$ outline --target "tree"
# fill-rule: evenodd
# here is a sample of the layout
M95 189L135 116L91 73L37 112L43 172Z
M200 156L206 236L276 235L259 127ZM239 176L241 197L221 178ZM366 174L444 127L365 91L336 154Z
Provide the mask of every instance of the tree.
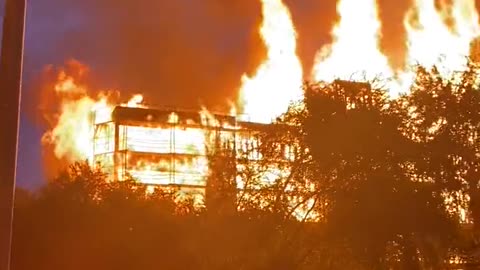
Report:
M452 198L449 209L462 217L464 222L473 222L476 231L480 233L480 130L480 95L478 83L479 66L470 60L467 70L455 74L449 78L442 77L436 68L428 69L419 66L415 83L410 94L401 99L404 110L409 112L410 118L405 118L404 129L415 140L426 145L422 154L423 163L418 168L424 179L428 179L437 185L437 188Z
M206 208L208 212L218 215L231 215L235 213L237 209L237 187L236 183L237 169L235 150L228 144L223 146L219 138L216 135L212 146L207 147L207 151L209 163L209 174L207 178L205 202Z
M331 84L319 83L305 85L305 103L296 111L285 117L286 121L298 125L300 129L298 141L306 144L313 161L310 165L318 196L323 200L322 211L326 211L325 220L329 244L337 248L350 250L353 257L368 269L382 269L393 262L401 261L404 265L404 269L415 269L424 264L439 265L445 257L445 248L449 246L449 237L455 230L454 224L444 210L443 199L435 191L430 184L416 181L412 169L418 161L418 155L423 149L423 145L409 138L402 133L400 128L406 115L397 110L395 104L387 99L385 92L365 84L337 81Z
M18 197L16 212L16 217L14 226L13 269L103 269L107 268L118 269L158 269L157 259L161 260L163 265L170 269L175 269L181 249L182 239L177 237L187 229L193 229L183 224L179 214L177 216L177 207L172 196L158 192L148 196L143 185L131 180L120 182L108 182L104 174L90 167L85 163L74 163L68 170L61 172L57 178L51 181L41 190L32 195Z

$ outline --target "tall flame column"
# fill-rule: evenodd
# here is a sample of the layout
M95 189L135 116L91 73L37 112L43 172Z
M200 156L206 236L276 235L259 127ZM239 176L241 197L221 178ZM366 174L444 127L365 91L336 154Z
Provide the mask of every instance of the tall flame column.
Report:
M2 131L0 134L0 270L7 270L10 268L11 246L11 239L13 212L13 205L16 171L19 119L23 53L26 7L26 0L6 0L3 27L3 34L1 54L0 77L0 122L2 126Z

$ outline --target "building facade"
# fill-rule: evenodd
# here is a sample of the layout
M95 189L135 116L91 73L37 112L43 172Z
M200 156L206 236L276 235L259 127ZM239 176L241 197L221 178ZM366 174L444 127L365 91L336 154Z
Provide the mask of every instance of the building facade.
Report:
M257 150L259 132L267 125L237 121L236 116L214 115L205 111L197 112L192 112L151 109L147 108L135 108L116 106L110 116L98 112L94 117L93 148L93 162L102 166L106 173L116 180L121 180L130 176L147 185L158 186L172 186L188 188L204 188L209 174L209 156L220 150L232 150L239 158L247 155L250 160L260 159L260 154Z

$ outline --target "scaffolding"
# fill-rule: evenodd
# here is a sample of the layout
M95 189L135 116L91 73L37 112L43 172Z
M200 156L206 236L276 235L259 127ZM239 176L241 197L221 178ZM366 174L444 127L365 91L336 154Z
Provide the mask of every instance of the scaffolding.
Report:
M257 151L250 151L258 146L257 132L252 125L257 127L262 124L245 123L239 124L236 117L221 115L210 115L194 112L123 107L118 105L113 111L110 117L104 117L104 112L93 116L93 163L102 166L103 170L114 180L123 180L130 176L147 185L178 186L196 188L205 188L209 170L209 156L219 149L215 148L232 150L239 155L248 150L252 159ZM245 129L241 127L251 126Z
M270 192L264 187L271 187L278 181L288 179L289 167L293 150L292 145L278 145L270 150L277 153L272 157L264 155L265 146L261 145L266 131L275 126L266 124L238 121L236 117L221 115L212 115L208 113L123 107L118 105L107 118L105 112L93 117L93 164L99 164L111 181L121 181L127 179L133 179L147 186L147 191L160 187L162 191L171 191L179 200L192 198L195 205L204 206L206 196L208 180L214 180L218 171L211 170L210 166L216 166L210 161L233 157L235 171L230 172L228 162L220 169L228 178L231 172L238 196L248 200L249 196L259 191ZM297 205L302 195L291 193L291 207ZM311 213L299 207L296 211L302 220L305 213ZM307 207L312 201L303 203ZM256 200L254 195L251 199Z

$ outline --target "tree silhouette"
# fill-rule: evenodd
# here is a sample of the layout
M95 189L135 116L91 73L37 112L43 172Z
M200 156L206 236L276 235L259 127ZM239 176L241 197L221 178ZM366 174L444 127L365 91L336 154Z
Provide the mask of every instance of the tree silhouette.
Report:
M331 84L319 83L306 85L303 112L296 111L294 115L285 118L301 127L299 141L305 143L313 159L311 171L315 172L312 179L316 184L318 193L327 204L326 223L327 238L331 244L340 248L346 244L353 257L368 269L382 269L393 262L400 261L404 264L404 269L417 269L423 264L440 265L445 257L450 238L455 230L454 223L444 211L443 198L434 192L431 185L414 179L412 169L418 161L418 154L423 148L422 144L410 139L400 131L405 116L387 98L384 91L372 89L370 85L337 81Z
M478 65L470 60L467 71L455 74L450 78L441 77L436 68L430 69L419 67L415 83L410 94L402 98L403 107L409 109L410 117L406 118L405 129L415 140L422 142L425 146L422 152L423 163L418 166L419 172L424 178L434 183L439 191L443 191L451 197L450 209L462 217L462 211L466 211L464 222L472 222L478 235L480 228L480 170L479 166L480 162L480 110L478 106L480 102L480 94L478 86L478 78L479 70Z
M412 92L394 100L389 99L386 92L370 84L339 81L331 83L305 83L305 99L294 105L272 125L257 125L250 135L257 140L241 151L227 147L219 139L207 150L210 168L206 189L206 211L195 207L192 200L178 200L174 189L158 188L152 193L134 179L111 183L103 172L82 162L73 164L37 192L17 192L14 227L13 269L196 269L443 269L450 255L477 245L468 230L459 230L460 206L464 206L477 231L480 218L479 154L480 98L477 86L478 68L472 63L467 71L449 79L441 77L436 70L419 68Z

